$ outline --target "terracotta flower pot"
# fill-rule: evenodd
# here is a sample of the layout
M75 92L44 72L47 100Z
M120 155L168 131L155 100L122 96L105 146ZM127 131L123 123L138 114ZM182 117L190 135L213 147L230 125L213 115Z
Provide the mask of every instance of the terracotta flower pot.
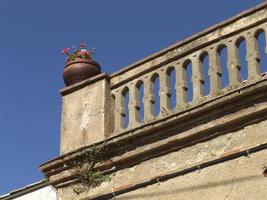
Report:
M67 63L64 70L63 77L66 86L68 86L74 84L89 78L101 73L101 69L100 65L96 62L90 59L86 58L75 58L75 60L67 62Z

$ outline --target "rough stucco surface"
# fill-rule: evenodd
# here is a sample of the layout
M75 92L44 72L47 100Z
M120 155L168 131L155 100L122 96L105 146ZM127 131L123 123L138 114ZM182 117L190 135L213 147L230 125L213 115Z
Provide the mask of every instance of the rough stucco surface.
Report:
M267 199L267 178L263 176L263 165L267 163L267 152L266 150L253 155L249 158L244 157L221 164L216 165L216 166L200 170L200 172L196 172L151 186L134 191L116 198L117 200L140 199L163 200L161 199L176 200L183 199L198 200L231 200L262 200Z
M60 149L62 154L66 153L79 148L90 144L96 142L103 140L105 135L105 129L110 128L108 127L109 113L110 107L106 107L104 106L112 103L108 102L104 102L110 100L106 94L108 89L106 80L101 80L93 84L87 86L79 90L67 95L63 97L62 113L61 136L61 145ZM106 96L106 98L102 98Z
M164 198L171 199L224 199L229 192L233 190L228 198L235 199L263 199L265 195L267 199L267 191L262 188L267 188L267 178L262 175L264 166L267 166L267 150L253 154L248 158L244 157L223 163L201 170L200 173L194 173L167 181L167 182L137 190L125 195L120 199L160 199ZM230 132L226 134L213 139L169 154L158 158L151 159L133 167L118 171L113 175L111 181L102 183L99 187L90 190L78 196L73 192L73 187L59 189L59 196L64 196L64 200L75 199L80 199L84 197L112 192L117 188L133 184L175 170L180 170L230 154L263 144L267 142L267 120L261 122L249 125L242 129ZM251 192L245 192L250 188ZM161 192L165 196L160 196ZM248 196L251 198L243 198Z
M50 186L48 186L43 188L42 188L33 192L24 195L14 199L15 200L55 200L59 199L57 197L56 190Z

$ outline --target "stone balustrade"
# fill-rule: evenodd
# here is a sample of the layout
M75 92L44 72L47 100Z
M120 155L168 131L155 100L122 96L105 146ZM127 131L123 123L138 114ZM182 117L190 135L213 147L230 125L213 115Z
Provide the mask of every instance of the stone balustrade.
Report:
M219 97L239 88L252 84L265 78L261 64L258 39L260 34L265 34L267 30L267 6L265 4L241 14L229 20L208 29L187 39L142 60L116 73L112 74L110 82L115 106L114 111L115 125L113 135L117 135L125 131L134 129L183 111L186 109L193 108L211 100ZM245 66L241 66L240 45L243 41L246 45L246 58L247 68L241 69ZM223 69L221 54L223 50L227 52L226 69ZM245 81L241 76L241 70L247 70L248 77ZM156 114L156 101L159 105L159 115ZM227 85L223 86L223 79L229 80ZM208 60L208 66L203 64L205 59ZM156 87L156 81L159 81L158 89ZM267 47L265 47L265 53L267 53ZM209 72L205 75L205 70ZM205 95L205 90L209 91ZM174 76L170 75L174 72ZM171 106L174 102L175 106Z

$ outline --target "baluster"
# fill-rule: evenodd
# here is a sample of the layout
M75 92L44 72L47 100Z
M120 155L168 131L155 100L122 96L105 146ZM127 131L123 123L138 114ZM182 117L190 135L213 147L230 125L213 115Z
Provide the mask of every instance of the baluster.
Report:
M240 68L240 62L239 57L238 48L234 42L235 41L229 40L227 44L228 57L227 66L228 70L229 82L230 87L234 87L238 85L241 81Z
M138 124L139 120L139 112L140 108L139 99L139 92L135 84L131 83L129 89L129 125L130 127L134 127Z
M246 36L247 52L246 58L248 65L248 78L249 80L256 79L260 77L260 63L259 65L260 59L258 45L257 39L255 38L254 34L250 33L249 32Z
M115 111L114 115L115 121L114 131L115 133L119 132L123 129L124 125L124 119L126 112L123 104L124 102L124 98L122 94L121 90L117 90L114 92L115 100L115 107L114 111Z
M194 55L192 58L192 74L193 92L193 102L197 102L196 103L202 100L204 96L204 80L203 65L198 56Z
M222 82L221 78L222 74L221 66L218 52L216 48L212 47L211 47L209 51L209 69L210 85L211 95L214 96L218 95L219 91L223 90L222 89Z
M148 122L152 120L154 117L154 108L155 98L153 88L153 84L150 76L146 76L145 78L144 85L144 122Z
M186 78L186 70L182 63L177 63L175 67L176 69L176 87L175 85L176 91L176 97L177 101L176 105L177 109L179 109L184 108L187 104L187 90L188 90Z
M265 40L265 52L267 55L267 25L265 25L263 33L265 37L264 36Z
M170 80L170 78L167 73L166 69L162 69L159 74L160 82L160 88L159 92L160 98L160 111L161 115L165 116L171 109L170 99L171 95Z

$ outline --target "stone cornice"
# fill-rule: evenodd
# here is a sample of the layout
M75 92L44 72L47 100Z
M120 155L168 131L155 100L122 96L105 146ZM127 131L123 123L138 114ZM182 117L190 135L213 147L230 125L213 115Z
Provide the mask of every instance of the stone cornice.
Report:
M66 95L81 89L82 88L94 83L100 80L105 79L109 82L110 80L109 74L105 73L101 73L101 74L94 76L85 80L72 85L64 88L59 91L60 92L62 96Z

